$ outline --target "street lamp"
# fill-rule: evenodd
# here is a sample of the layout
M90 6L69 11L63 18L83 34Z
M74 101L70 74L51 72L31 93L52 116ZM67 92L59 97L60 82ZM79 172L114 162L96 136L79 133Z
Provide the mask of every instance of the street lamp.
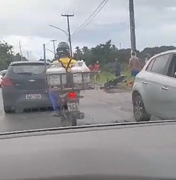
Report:
M72 52L71 41L71 37L69 33L68 33L64 30L56 26L50 25L50 27L52 27L56 29L61 31L67 35L68 39L67 41L69 42L70 46L70 53L72 56Z
M59 30L66 34L68 37L68 33L64 30L58 27L51 25L49 25L49 26Z

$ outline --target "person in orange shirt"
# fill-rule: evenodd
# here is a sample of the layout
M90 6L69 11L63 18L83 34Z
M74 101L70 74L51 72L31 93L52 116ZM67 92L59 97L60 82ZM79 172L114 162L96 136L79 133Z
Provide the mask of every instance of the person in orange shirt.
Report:
M96 81L100 80L100 65L98 60L94 65L94 68L93 69L96 74Z
M91 63L89 66L90 72L92 72L93 72L94 68L94 67ZM95 74L91 73L90 76L91 79L93 79L94 75Z
M98 60L94 65L94 70L95 72L99 72L100 70L100 65Z

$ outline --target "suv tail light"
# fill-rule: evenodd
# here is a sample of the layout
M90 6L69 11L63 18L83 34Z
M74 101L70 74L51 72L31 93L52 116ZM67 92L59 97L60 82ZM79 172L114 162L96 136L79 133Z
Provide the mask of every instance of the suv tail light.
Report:
M12 81L8 78L7 79L6 77L2 79L2 81L1 85L4 86L13 86L13 85Z

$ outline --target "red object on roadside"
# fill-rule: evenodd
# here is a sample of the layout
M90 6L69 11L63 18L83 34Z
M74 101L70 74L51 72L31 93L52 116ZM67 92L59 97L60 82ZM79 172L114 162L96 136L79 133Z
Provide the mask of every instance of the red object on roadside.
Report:
M93 67L94 71L98 72L99 70L100 72L100 65L101 64L97 63L94 65L94 69Z

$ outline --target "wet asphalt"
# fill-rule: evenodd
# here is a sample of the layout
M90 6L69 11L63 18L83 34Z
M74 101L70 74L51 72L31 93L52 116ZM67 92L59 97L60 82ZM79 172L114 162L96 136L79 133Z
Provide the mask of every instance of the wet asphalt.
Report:
M99 90L94 90L82 92L85 98L81 99L80 106L81 111L85 113L85 119L81 120L78 120L78 126L93 124L97 124L112 123L119 122L134 121L132 113L131 92L125 92L107 93L102 90L98 89ZM3 110L3 105L2 101L1 90L0 91L0 132L4 132L15 131L35 129L49 128L58 127L69 126L68 122L63 122L58 118L52 116L52 111L47 110L33 111L26 112L15 114L5 114Z

